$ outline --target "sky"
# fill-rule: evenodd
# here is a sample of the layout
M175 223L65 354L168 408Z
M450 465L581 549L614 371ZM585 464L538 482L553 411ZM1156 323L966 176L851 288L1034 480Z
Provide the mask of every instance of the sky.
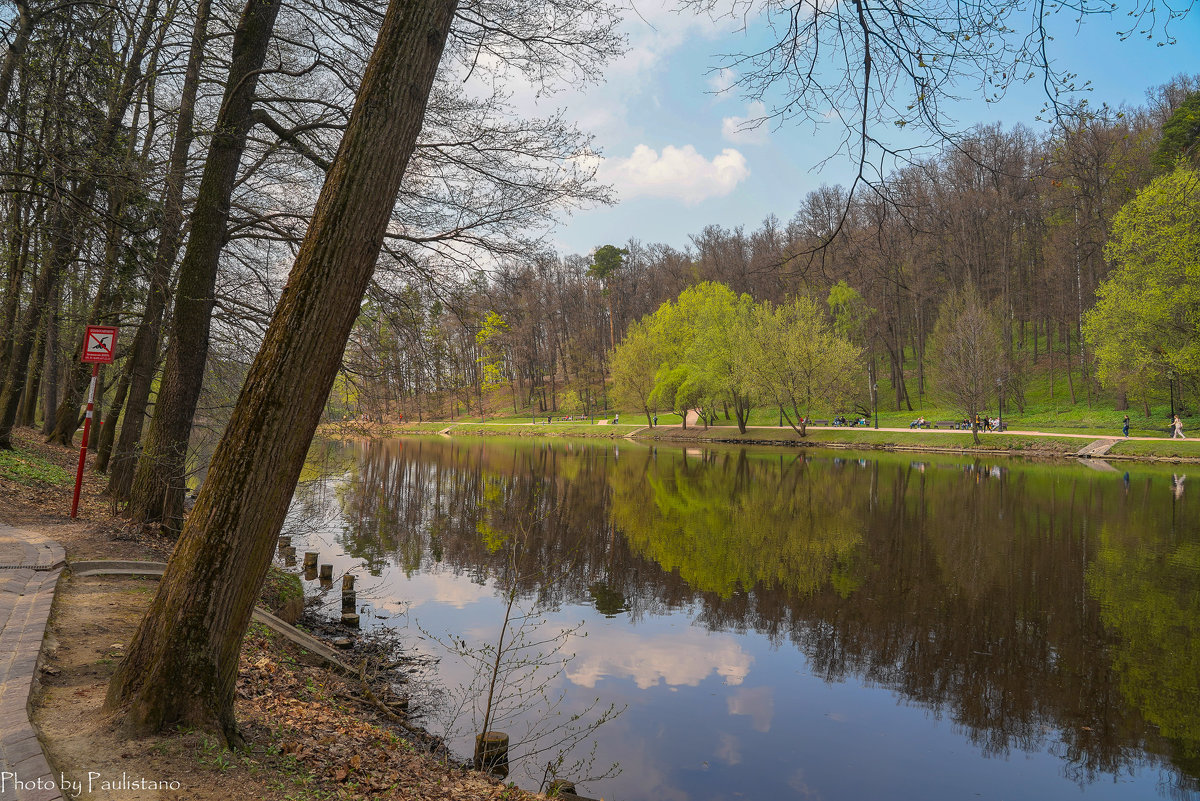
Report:
M720 70L720 53L743 52L762 40L762 28L741 29L740 22L673 12L674 0L636 0L636 13L627 12L623 28L629 39L629 52L606 68L604 84L570 88L540 97L521 86L512 87L514 104L519 113L545 114L559 109L591 135L602 156L598 175L612 186L618 199L616 205L576 211L550 232L550 242L562 253L586 254L605 243L660 242L681 248L707 224L754 229L770 214L788 221L807 194L825 184L848 184L853 174L850 158L835 155L842 133L831 124L819 129L804 121L746 129L741 123L764 113L762 108L726 88L732 76ZM1057 65L1092 83L1086 96L1092 105L1143 105L1147 91L1181 73L1200 74L1200 10L1171 25L1177 43L1164 45L1134 37L1122 42L1117 34L1123 18L1091 17L1080 29L1062 18L1050 51ZM959 94L976 96L955 104L951 110L959 128L999 122L1008 128L1020 121L1041 132L1048 126L1035 120L1045 101L1040 85L1017 85L998 103L986 104L970 86L961 86Z

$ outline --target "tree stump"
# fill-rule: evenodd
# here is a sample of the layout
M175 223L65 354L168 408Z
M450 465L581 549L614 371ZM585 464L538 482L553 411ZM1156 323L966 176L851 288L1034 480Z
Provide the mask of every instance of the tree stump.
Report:
M477 770L482 770L503 775L507 775L508 760L509 737L505 732L495 731L488 731L476 736L474 765Z
M322 564L319 568L319 576L322 581L332 581L333 573L333 568L332 564Z
M319 552L305 552L304 557L304 567L306 570L311 569L315 570L317 567Z
M566 779L556 779L550 783L547 794L550 798L560 797L569 797L577 795L574 783Z

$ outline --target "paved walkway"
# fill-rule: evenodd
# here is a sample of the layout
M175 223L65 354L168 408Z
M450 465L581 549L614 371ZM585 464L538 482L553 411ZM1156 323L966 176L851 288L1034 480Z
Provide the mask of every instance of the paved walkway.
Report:
M57 776L53 775L30 719L30 698L36 678L37 663L57 581L64 564L64 552L60 546L35 534L0 524L0 800L9 801L52 801L63 799L57 788Z

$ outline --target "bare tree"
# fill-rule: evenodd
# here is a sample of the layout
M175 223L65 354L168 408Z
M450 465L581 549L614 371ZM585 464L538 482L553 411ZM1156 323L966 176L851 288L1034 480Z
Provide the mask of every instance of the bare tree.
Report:
M975 286L969 284L947 298L943 305L931 338L931 350L935 357L932 370L935 388L945 399L960 409L970 422L975 444L980 444L977 419L986 412L990 400L995 394L1004 375L1004 350L999 323L987 307Z

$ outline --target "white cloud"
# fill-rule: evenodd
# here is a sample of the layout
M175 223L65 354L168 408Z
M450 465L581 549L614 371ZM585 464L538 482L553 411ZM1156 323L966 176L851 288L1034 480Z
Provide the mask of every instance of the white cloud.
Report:
M741 688L726 699L729 715L746 715L751 717L754 730L761 732L769 732L771 726L774 710L773 693L771 687L759 687L755 688Z
M691 145L680 147L668 145L660 153L646 145L638 144L629 158L607 159L601 171L602 180L614 184L623 200L641 196L673 198L683 201L687 205L694 205L708 198L729 195L750 173L745 157L735 149L726 148L709 161Z
M756 101L748 104L746 116L734 116L724 117L722 123L722 135L725 140L738 144L763 145L769 141L769 131L766 119L766 108L762 102Z
M429 573L414 575L403 585L403 599L384 598L376 604L394 611L393 604L402 604L407 609L416 609L428 603L448 605L456 609L462 609L472 604L494 597L495 593L491 587L464 580L450 572L434 568Z
M609 676L631 678L640 689L647 689L664 682L669 686L696 686L714 672L732 686L740 685L749 672L753 657L743 651L735 639L691 631L648 639L632 631L617 631L604 637L572 642L576 655L567 668L566 675L576 685L591 688L602 678Z
M737 74L734 70L727 68L723 68L711 75L708 80L708 85L713 93L718 95L727 96L737 79Z
M715 758L727 765L733 766L741 763L743 759L739 739L730 734L726 733L721 733L719 737L719 743L715 753Z

